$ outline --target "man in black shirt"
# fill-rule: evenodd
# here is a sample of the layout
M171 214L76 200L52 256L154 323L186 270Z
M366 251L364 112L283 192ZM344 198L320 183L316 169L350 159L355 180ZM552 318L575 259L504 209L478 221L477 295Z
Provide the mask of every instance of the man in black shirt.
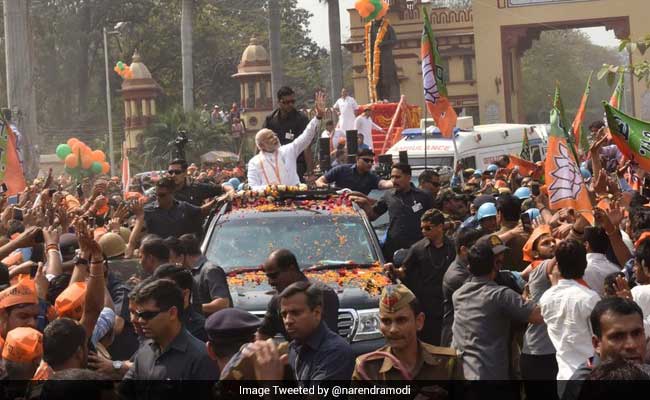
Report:
M179 201L173 197L173 192L175 184L171 177L163 177L157 182L156 189L156 194L157 200L145 206L144 210L145 226L148 234L154 234L160 237L166 238L170 236L178 237L187 233L193 233L202 238L203 233L202 228L203 219L217 203L216 198L198 207L184 201Z
M264 263L263 268L269 283L276 291L276 293L268 304L266 313L257 334L257 339L264 339L272 337L280 333L287 339L289 338L280 314L280 299L278 294L293 283L302 281L309 282L308 278L299 269L298 262L293 254L289 250L283 249L272 252ZM323 299L322 318L331 331L338 332L338 317L339 299L335 292L327 286L323 285L318 285L323 293Z
M202 206L205 200L214 197L222 195L226 191L232 191L232 187L228 185L224 186L195 182L190 183L187 174L188 165L186 161L182 159L175 159L169 164L168 173L172 178L175 184L174 194L174 198L179 201L183 201L198 207Z
M197 312L191 307L190 300L194 283L190 271L182 267L171 264L163 264L156 269L153 276L154 279L168 279L174 281L182 291L183 295L183 303L184 307L181 319L183 325L194 337L206 343L208 339L204 326L205 322L205 317L201 314Z
M280 295L281 313L283 321L292 340L289 345L288 363L292 370L297 381L304 387L328 380L348 381L352 375L354 369L355 359L353 351L347 341L334 332L330 330L322 320L323 296L321 290L315 285L308 282L297 282L288 286ZM259 380L282 380L284 374L283 365L277 347L273 341L258 341L244 349L243 355L254 359L255 374Z
M425 212L434 207L432 195L414 187L411 182L411 168L408 164L397 163L392 166L391 178L394 188L385 192L380 200L372 207L368 199L355 199L367 214L372 222L388 210L389 216L389 225L383 251L386 261L392 261L393 254L396 250L409 248L416 242L423 238L420 228L420 219Z
M387 268L401 279L402 283L410 289L421 302L422 310L425 315L424 325L418 336L421 341L436 346L440 345L441 332L443 315L443 296L442 287L444 274L455 257L455 251L453 243L445 236L444 231L445 216L438 210L432 209L426 211L421 219L421 230L424 238L411 246L403 265L396 269L392 264L386 264Z
M272 130L277 136L282 146L292 142L304 132L310 120L295 108L295 93L291 88L285 86L278 90L277 95L279 107L266 117L262 127ZM302 182L304 179L304 175L311 175L313 171L313 157L311 147L307 147L297 160L297 173Z
M392 182L384 180L370 171L374 162L374 152L369 149L365 149L358 152L356 164L346 164L337 166L330 170L316 181L317 187L325 187L331 183L335 184L337 188L345 188L368 195L373 189L389 189L393 187Z
M146 284L138 290L135 300L136 309L135 313L145 335L149 340L145 341L135 356L133 365L124 378L125 383L122 388L122 393L126 398L151 399L169 396L164 392L169 389L159 381L172 380L217 380L219 376L217 368L209 358L205 344L190 334L182 324L183 296L181 289L172 281L165 279L157 279Z

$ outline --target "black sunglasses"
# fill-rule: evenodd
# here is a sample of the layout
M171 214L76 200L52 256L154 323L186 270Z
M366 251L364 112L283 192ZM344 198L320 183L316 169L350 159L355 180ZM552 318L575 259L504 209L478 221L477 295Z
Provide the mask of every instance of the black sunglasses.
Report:
M165 312L169 310L169 307L168 309L153 311L134 311L134 313L137 317L138 318L146 321L150 321L151 320L157 316L162 312Z
M282 100L281 103L286 104L295 104L296 102L296 100L294 99L291 99L287 100Z
M374 162L374 159L368 158L359 158L366 163L371 164L375 163Z
M185 172L182 170L167 170L168 174L173 175L179 175Z
M427 182L433 186L439 187L441 186L440 182L436 182L430 181L429 182Z

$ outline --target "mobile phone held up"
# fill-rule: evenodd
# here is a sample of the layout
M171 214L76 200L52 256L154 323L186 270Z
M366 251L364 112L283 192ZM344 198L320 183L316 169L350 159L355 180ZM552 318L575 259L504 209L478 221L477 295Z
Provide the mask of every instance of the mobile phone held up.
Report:
M529 213L523 212L520 217L521 221L523 227L526 232L532 232L533 230L531 217Z

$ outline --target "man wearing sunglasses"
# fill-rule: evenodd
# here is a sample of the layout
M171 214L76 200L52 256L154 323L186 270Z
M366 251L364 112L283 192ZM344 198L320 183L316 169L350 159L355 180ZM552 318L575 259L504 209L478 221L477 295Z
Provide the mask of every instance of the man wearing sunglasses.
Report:
M438 172L434 170L427 169L422 172L418 177L418 185L420 189L431 194L434 199L436 198L441 187L440 176Z
M141 381L126 385L135 390L137 398L141 398L144 393L146 398L154 398L152 393L157 385L165 387L154 381L171 380L217 380L219 375L216 367L209 357L205 344L188 332L182 324L184 305L183 293L176 283L167 279L157 279L146 284L139 289L134 299L136 319L141 326L143 334L147 339L135 355L133 365L124 378L125 381Z
M156 200L144 207L144 217L147 233L166 238L170 236L177 237L187 233L193 233L200 237L203 235L202 226L204 217L208 215L212 208L218 203L217 199L213 199L199 207L184 201L180 201L174 198L175 183L171 177L163 177L156 183Z
M228 185L223 186L196 182L189 183L187 171L188 167L187 161L180 159L174 159L169 165L167 173L173 180L175 184L174 194L174 198L179 201L184 201L189 203L198 207L202 206L205 201L210 198L221 195L226 191L233 191L232 187Z
M295 108L296 101L295 94L292 88L284 86L280 88L277 93L278 107L271 114L267 116L263 124L262 128L269 129L275 133L281 146L291 143L304 133L309 123L309 118ZM308 145L300 154L296 161L297 173L300 180L304 182L303 178L304 174L311 175L313 170L313 155L310 147Z
M358 151L356 164L345 164L334 167L316 181L317 187L327 187L330 183L339 188L345 188L368 195L373 189L389 189L393 187L392 181L383 180L377 175L371 172L372 167L374 163L374 155L373 151L369 149Z

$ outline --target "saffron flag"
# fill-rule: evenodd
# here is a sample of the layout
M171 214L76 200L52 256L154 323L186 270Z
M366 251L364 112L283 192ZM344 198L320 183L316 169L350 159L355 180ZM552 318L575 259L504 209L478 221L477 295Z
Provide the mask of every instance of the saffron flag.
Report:
M588 192L585 186L581 172L567 140L566 132L561 122L561 113L557 106L561 104L559 88L556 88L555 99L550 115L550 130L547 155L545 162L545 181L548 187L549 207L553 210L569 207L583 214L589 221L593 223L592 207Z
M122 181L123 193L129 192L130 176L130 166L128 156L128 150L126 146L126 142L124 142L122 148Z
M621 111L608 104L603 102L608 125L610 131L612 135L612 139L622 153L626 158L635 162L645 171L650 171L650 122L643 121L627 115Z
M6 120L2 119L0 122L0 182L5 183L7 187L7 191L4 196L12 196L25 191L26 183L23 170L20 163L17 147L17 138L10 125Z
M586 107L588 99L590 92L592 76L593 76L593 70L589 76L585 90L571 128L574 141L583 154L588 153L589 149L589 142L587 136L584 131L583 126L585 115Z
M424 11L424 24L421 47L422 71L425 103L437 126L440 130L443 136L448 138L452 137L454 128L457 122L457 115L450 103L447 97L447 91L444 80L443 69L440 64L441 59L439 54L435 37L429 19L428 13Z
M507 168L509 169L513 169L518 166L519 175L526 177L534 173L537 169L537 165L531 161L518 157L514 155L509 155L510 163Z
M529 140L528 136L528 132L527 128L524 128L524 132L522 144L522 149L520 153L520 157L524 160L530 161L531 159L531 152Z

